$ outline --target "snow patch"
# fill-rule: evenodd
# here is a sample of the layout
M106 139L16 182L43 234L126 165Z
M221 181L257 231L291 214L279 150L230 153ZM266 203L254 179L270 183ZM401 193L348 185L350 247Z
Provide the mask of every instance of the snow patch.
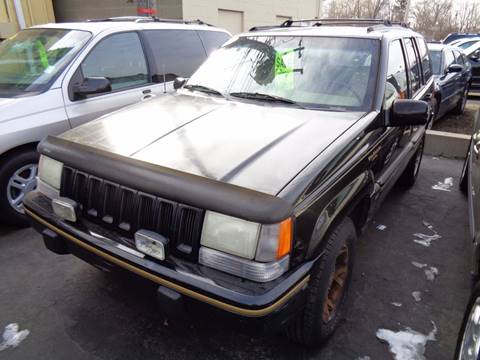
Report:
M355 360L371 360L370 356L361 356L363 357L359 357Z
M431 266L429 268L424 271L427 278L427 280L432 281L438 276L439 270L438 272L438 268Z
M412 235L417 238L413 240L414 242L426 247L430 247L431 243L436 240L442 237L440 235L436 233L432 235L428 235L421 233L416 233Z
M415 261L410 262L412 263L412 265L418 268L423 268L427 267L427 264L420 263Z
M376 228L377 230L382 231L386 230L387 228L387 226L382 224L379 224Z
M412 295L416 302L420 302L422 299L422 293L419 291L414 291L413 290Z
M437 268L433 266L429 266L426 264L420 263L415 261L411 261L412 265L418 268L423 269L426 277L428 281L433 281L439 273L438 268Z
M432 186L432 189L437 190L445 191L449 192L452 190L450 190L453 185L453 178L451 177L447 177L449 178L445 178L443 182L440 181L436 183L438 184Z
M18 331L19 327L17 323L11 323L6 326L3 335L3 340L0 344L0 352L10 347L16 347L30 334L29 330Z
M396 332L386 329L379 329L376 334L377 337L380 341L388 343L390 352L394 355L395 360L424 360L426 359L424 355L427 342L430 341L436 341L435 336L437 332L437 328L434 322L432 320L433 330L427 335L425 335L412 329L407 327L405 330Z
M390 304L396 307L402 307L402 303L397 302L393 302Z

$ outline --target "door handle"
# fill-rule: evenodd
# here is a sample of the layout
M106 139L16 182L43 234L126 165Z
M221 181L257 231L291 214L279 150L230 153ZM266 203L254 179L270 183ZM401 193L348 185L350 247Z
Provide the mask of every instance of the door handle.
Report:
M149 99L155 97L155 95L150 93L147 94L141 97L141 101L144 101Z

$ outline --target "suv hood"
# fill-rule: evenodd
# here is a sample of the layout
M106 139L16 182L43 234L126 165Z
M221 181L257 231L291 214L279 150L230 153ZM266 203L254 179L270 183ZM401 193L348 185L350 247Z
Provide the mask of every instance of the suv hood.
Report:
M62 134L64 139L135 159L275 195L311 161L364 114L357 112L337 112L306 110L269 104L237 102L206 96L198 96L176 93L141 103L108 115Z

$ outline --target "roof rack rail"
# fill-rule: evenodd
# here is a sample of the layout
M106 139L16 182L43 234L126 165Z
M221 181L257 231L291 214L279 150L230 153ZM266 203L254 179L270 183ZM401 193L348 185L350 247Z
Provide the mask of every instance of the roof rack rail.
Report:
M167 19L159 18L152 16L122 16L118 17L113 17L97 19L89 19L85 22L127 22L144 23L155 22L164 23L187 24L197 24L199 25L214 26L210 24L205 22L199 19L193 20Z
M400 26L407 28L407 24L400 22L396 22L386 19L365 19L361 18L357 19L347 18L323 18L321 19L311 19L287 20L279 25L269 26L257 26L250 29L250 31L258 31L276 29L280 28L303 27L335 26L350 26L354 25L365 26L370 26L367 31L371 31L375 29L371 26L391 26L395 25Z

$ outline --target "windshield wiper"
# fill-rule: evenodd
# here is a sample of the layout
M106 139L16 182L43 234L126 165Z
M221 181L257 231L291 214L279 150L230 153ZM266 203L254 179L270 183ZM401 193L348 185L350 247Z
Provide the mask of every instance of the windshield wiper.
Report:
M217 90L203 85L195 84L187 84L182 87L185 89L193 91L198 91L206 93L211 94L217 95L225 97L221 92Z
M267 94L255 92L256 93L246 92L233 92L228 94L233 97L237 97L246 99L250 99L263 101L278 102L298 106L296 107L305 108L295 101L290 99L274 95Z

